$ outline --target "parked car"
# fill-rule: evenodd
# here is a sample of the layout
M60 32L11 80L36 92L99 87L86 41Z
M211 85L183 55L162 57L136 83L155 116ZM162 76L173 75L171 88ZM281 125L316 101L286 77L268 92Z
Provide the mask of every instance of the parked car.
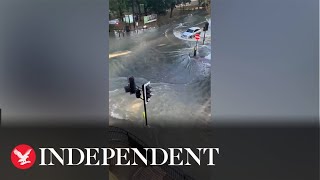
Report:
M111 25L118 25L119 24L119 20L117 19L113 19L115 20L110 20L109 23Z

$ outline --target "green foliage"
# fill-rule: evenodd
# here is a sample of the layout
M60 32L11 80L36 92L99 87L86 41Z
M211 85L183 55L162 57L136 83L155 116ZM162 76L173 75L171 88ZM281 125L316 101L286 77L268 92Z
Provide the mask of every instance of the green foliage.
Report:
M140 12L140 4L144 4L145 5L145 9L148 13L165 14L166 14L167 10L171 10L171 14L173 10L176 6L177 5L184 4L184 5L191 2L191 0L109 0L109 9L111 14L116 16L121 17L123 16L124 12L131 12L131 9L133 5L138 7Z
M109 0L109 9L112 14L118 16L118 17L122 17L125 10L126 11L128 8L128 4L127 0Z
M159 14L165 14L167 9L166 4L164 0L146 0L147 2L147 7L148 11L153 12Z

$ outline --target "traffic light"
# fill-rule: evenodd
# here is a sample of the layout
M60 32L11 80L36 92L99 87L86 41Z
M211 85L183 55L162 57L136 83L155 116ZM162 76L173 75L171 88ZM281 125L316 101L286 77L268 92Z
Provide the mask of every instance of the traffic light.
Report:
M149 102L149 98L150 99L152 95L151 94L152 91L151 90L152 86L151 88L148 84L146 87L146 94L147 102Z
M139 90L136 90L136 98L141 98L141 90L137 89Z
M135 97L143 100L144 104L144 115L143 113L146 122L146 126L148 126L147 117L147 112L146 105L149 101L152 95L151 96L151 91L150 82L148 82L145 84L143 84L141 90L140 88L136 86L134 79L134 77L130 77L129 79L128 77L128 85L124 87L126 93L130 92L130 94L134 94L137 96ZM142 89L143 94L143 98L140 96L142 95L141 91Z
M151 94L151 87L149 86L150 84L150 82L149 82L145 84L143 84L142 89L143 87L143 91L144 95L143 93L144 97L143 95L145 103L149 102L150 99L152 95Z
M124 87L125 91L126 92L130 92L130 94L135 94L137 90L136 91L136 86L135 82L134 77L130 77L128 80L128 86L126 86Z
M209 23L207 22L205 22L205 26L203 27L203 31L207 31L209 26Z

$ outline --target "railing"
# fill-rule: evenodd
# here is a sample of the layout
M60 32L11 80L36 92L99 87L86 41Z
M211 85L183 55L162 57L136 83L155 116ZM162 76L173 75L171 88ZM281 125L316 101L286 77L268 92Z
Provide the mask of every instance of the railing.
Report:
M109 126L108 134L109 142L111 145L118 144L124 144L129 146L135 148L139 149L148 148L148 147L145 143L135 136L127 131L124 130L120 128ZM165 164L161 166L157 166L159 167L164 171L169 178L169 179L180 180L192 180L194 179L184 173L178 168ZM163 156L161 154L157 154L157 161L163 160ZM152 156L148 156L146 157L150 157Z

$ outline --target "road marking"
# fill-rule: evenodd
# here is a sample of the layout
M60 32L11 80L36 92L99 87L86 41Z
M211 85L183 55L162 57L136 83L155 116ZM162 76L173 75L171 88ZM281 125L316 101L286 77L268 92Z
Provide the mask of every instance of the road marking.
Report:
M120 56L126 55L131 53L131 51L121 51L117 52L114 53L110 54L109 55L109 59L114 58Z

